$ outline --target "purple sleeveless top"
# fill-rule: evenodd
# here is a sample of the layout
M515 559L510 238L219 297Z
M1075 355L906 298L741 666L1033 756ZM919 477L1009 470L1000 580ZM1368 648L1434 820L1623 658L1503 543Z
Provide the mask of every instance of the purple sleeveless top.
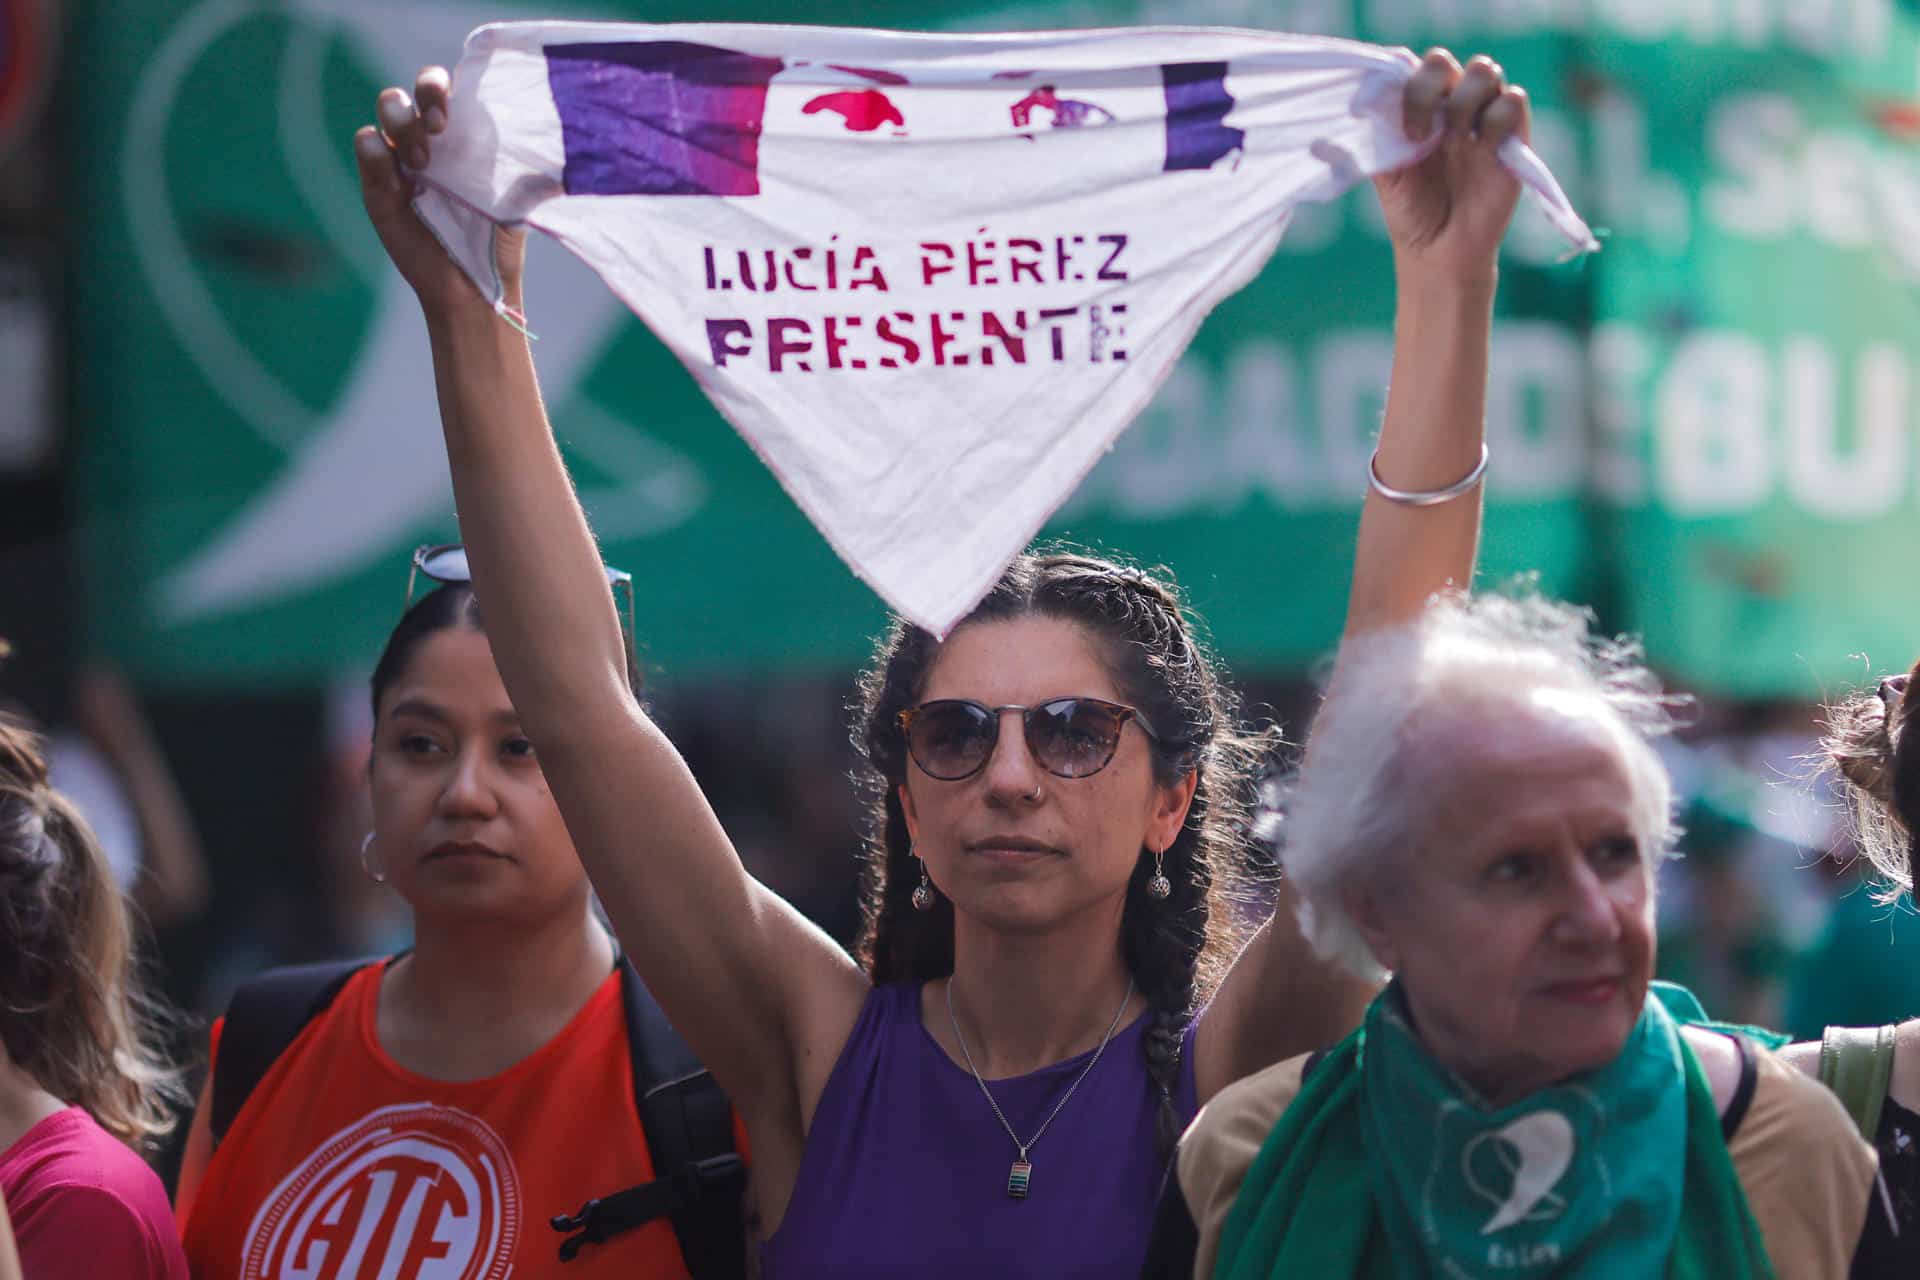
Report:
M1157 1099L1147 1075L1142 1044L1151 1013L1116 1032L1098 1063L1028 1155L1032 1168L1029 1198L1015 1201L1005 1189L1017 1152L968 1070L952 1061L920 1023L920 983L896 983L873 989L824 1089L805 1145L792 1198L779 1228L761 1247L763 1280L884 1277L968 1280L994 1276L1131 1277L1143 1264L1165 1168L1156 1148ZM1027 1075L989 1082L994 1097L1022 1139L1033 1134L1088 1062L1086 1053ZM1184 1126L1198 1110L1189 1026L1173 1101Z

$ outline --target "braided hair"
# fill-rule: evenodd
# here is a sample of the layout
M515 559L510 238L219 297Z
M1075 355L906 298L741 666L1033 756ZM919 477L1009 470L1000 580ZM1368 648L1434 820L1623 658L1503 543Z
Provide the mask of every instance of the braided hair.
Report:
M1920 661L1904 680L1886 679L1877 689L1856 694L1828 710L1822 744L1825 764L1843 778L1857 844L1884 880L1886 899L1913 892L1920 879L1920 866L1916 866L1915 835L1920 832L1920 737L1911 730L1920 701L1914 682L1920 680Z
M86 1109L101 1126L133 1147L158 1139L174 1126L174 1108L190 1101L160 1047L166 1015L140 985L128 910L102 849L84 820L69 801L49 785L46 763L33 734L13 719L0 715L0 938L0 1037L9 1059L49 1094Z
M1249 732L1239 722L1237 699L1192 623L1169 577L1081 553L1022 554L960 626L1036 615L1071 622L1092 634L1122 697L1141 711L1159 736L1152 746L1155 780L1167 786L1197 772L1196 789L1183 826L1160 860L1172 892L1157 901L1146 890L1155 870L1155 855L1143 846L1126 890L1120 942L1124 962L1149 1005L1151 1021L1142 1046L1157 1107L1157 1137L1163 1155L1171 1153L1182 1125L1173 1103L1184 1035L1195 1010L1216 988L1249 932L1238 903L1248 860L1245 835L1258 767L1278 743L1278 731ZM854 738L864 764L861 779L868 803L860 958L874 982L927 981L953 973L954 907L942 895L928 912L914 911L910 898L918 878L899 794L909 760L897 717L922 697L941 643L922 628L896 619L861 680Z

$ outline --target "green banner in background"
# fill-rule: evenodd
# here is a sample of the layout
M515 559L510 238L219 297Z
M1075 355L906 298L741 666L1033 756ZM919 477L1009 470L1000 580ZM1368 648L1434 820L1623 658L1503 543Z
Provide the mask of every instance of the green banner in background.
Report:
M1596 443L1604 456L1613 566L1630 625L1645 631L1652 652L1691 677L1743 695L1818 689L1861 676L1861 651L1881 666L1905 666L1920 643L1920 604L1904 562L1919 542L1914 358L1920 347L1920 163L1915 16L1908 9L1858 4L1778 7L1768 41L1723 19L1667 44L1597 39L1587 53L1592 80L1618 109L1640 216L1622 227L1596 280L1595 398L1610 409Z
M1920 640L1920 604L1901 554L1920 542L1915 502L1920 201L1915 15L1884 0L1387 0L1101 2L1009 5L845 3L592 6L594 16L787 20L972 29L1179 21L1305 30L1493 53L1534 96L1538 146L1608 243L1599 257L1565 266L1545 220L1523 207L1504 262L1488 416L1493 463L1483 569L1491 577L1538 569L1548 589L1601 602L1687 684L1745 694L1813 693L1860 674L1855 652L1903 666ZM96 4L71 48L81 82L108 87L79 105L81 227L78 370L85 523L96 637L151 680L220 685L310 682L368 661L398 611L410 546L454 533L421 320L362 219L347 141L381 86L428 60L452 61L469 26L552 11L417 0ZM1388 377L1392 291L1388 245L1369 192L1303 211L1263 276L1216 311L1158 398L1065 507L1050 531L1172 565L1241 669L1305 665L1338 634L1363 471ZM670 676L742 668L847 666L864 658L882 613L668 355L587 271L547 244L532 263L529 305L548 404L609 558L637 575L642 644Z

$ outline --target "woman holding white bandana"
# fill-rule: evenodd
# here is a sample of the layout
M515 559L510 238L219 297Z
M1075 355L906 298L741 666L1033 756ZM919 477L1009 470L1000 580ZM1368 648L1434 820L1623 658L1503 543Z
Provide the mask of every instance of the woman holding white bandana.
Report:
M1365 1001L1367 987L1312 959L1285 917L1250 940L1215 986L1235 949L1231 911L1211 911L1216 826L1246 780L1223 745L1237 733L1176 595L1153 576L1081 557L1024 557L944 640L900 622L878 660L863 741L885 819L869 849L869 964L863 967L747 873L678 754L615 681L618 632L591 535L545 422L526 340L503 322L412 210L410 170L425 170L451 107L447 73L429 68L409 95L389 88L356 145L368 214L425 311L463 532L500 670L619 938L664 1008L739 1107L751 1143L766 1275L1125 1275L1138 1268L1171 1141L1196 1108L1230 1081L1341 1033ZM1404 133L1439 140L1430 154L1377 182L1393 243L1398 295L1393 381L1359 538L1349 625L1374 628L1407 618L1437 589L1470 578L1478 533L1487 353L1499 247L1520 189L1496 159L1502 142L1527 133L1528 104L1493 62L1433 51L1405 85ZM491 240L508 310L520 306L521 237L502 227Z
M1275 1066L1222 1091L1183 1139L1176 1193L1164 1204L1155 1260L1162 1273L1234 1280L1273 1277L1826 1277L1845 1276L1868 1214L1875 1159L1832 1097L1751 1039L1710 1027L1683 989L1654 984L1654 864L1670 850L1670 782L1646 738L1668 727L1659 688L1631 650L1593 641L1583 613L1541 600L1440 597L1416 623L1349 638L1286 812L1284 861L1305 901L1301 919L1317 948L1360 972L1394 975L1355 1033L1328 1051Z

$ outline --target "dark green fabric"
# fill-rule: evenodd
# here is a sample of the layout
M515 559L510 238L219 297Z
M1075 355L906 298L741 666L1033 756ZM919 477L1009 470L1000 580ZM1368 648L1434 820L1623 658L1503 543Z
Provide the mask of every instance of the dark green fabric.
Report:
M1747 1024L1727 1022L1710 1018L1699 1001L1689 989L1676 983L1656 980L1650 984L1650 995L1658 999L1671 1017L1682 1025L1694 1026L1747 1038L1772 1051L1792 1042L1793 1036L1766 1028Z

